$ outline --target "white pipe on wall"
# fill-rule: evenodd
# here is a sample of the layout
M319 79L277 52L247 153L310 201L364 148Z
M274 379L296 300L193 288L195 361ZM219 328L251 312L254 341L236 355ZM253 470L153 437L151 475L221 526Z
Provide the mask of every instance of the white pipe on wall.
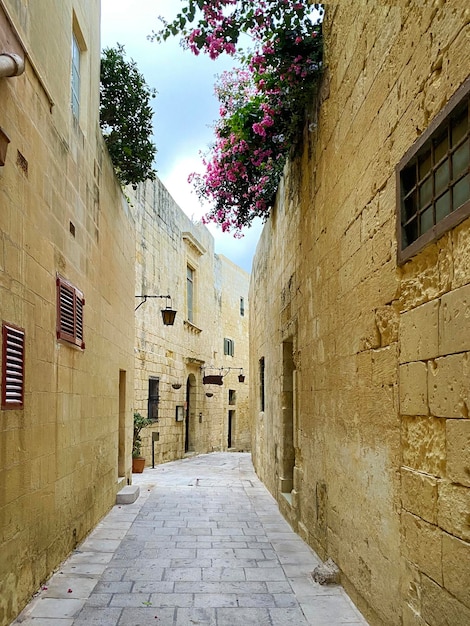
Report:
M6 52L0 54L0 78L7 77L12 77L21 75L24 71L25 67L24 59L18 55L13 53L4 53Z

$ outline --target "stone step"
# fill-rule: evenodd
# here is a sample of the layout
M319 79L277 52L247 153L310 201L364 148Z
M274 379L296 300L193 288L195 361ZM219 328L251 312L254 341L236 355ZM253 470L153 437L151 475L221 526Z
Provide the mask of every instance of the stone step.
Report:
M131 504L136 501L140 494L140 489L138 485L128 485L123 488L117 493L116 500L116 504Z

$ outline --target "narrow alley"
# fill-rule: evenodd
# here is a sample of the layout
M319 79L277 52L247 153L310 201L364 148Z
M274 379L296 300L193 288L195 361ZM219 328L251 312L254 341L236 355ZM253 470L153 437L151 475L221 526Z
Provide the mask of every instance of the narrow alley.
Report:
M276 503L254 473L250 455L246 453L213 453L164 464L133 477L140 488L140 495L134 504L116 505L89 536L60 567L13 624L27 626L190 626L194 625L227 626L325 626L366 625L365 621L340 586L320 586L312 580L310 573L320 562L317 556L292 530L280 514Z

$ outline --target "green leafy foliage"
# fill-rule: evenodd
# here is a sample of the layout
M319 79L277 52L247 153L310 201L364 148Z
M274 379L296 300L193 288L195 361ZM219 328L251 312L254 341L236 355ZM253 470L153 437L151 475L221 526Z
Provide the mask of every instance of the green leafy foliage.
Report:
M122 185L131 184L135 188L139 182L155 179L156 175L153 165L157 146L151 141L153 112L150 103L151 99L155 97L156 91L149 87L133 60L126 61L124 47L118 43L115 48L107 48L103 51L101 61L100 110L100 126L118 178Z
M140 433L142 429L152 424L154 422L150 419L146 418L139 413L134 411L133 443L132 454L132 458L137 458L141 456L141 448L142 442Z

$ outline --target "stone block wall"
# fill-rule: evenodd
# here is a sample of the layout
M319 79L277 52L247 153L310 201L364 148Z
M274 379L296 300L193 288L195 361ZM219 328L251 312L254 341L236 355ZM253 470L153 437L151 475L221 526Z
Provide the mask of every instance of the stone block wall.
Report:
M257 471L277 499L287 519L323 558L331 557L340 568L344 585L372 624L417 626L464 625L469 621L468 582L469 539L468 534L468 341L467 290L470 283L468 219L400 266L397 260L397 198L396 165L469 75L469 11L464 1L421 3L360 1L353 6L327 3L325 23L325 71L318 99L308 113L303 140L286 171L276 202L257 249L250 288L251 385L254 463ZM264 365L264 410L261 410L260 359ZM286 392L292 386L293 401Z
M192 222L175 202L161 182L157 180L139 186L135 193L129 189L136 225L136 295L147 294L171 295L173 308L177 310L175 325L163 326L160 311L166 304L165 300L149 300L136 311L135 408L144 416L148 416L149 378L158 379L159 393L158 422L142 431L143 451L148 466L152 461L152 433L158 433L158 441L154 443L153 459L156 464L182 458L185 453L203 453L228 449L230 429L231 449L248 450L251 444L248 414L248 328L249 312L248 299L249 275L223 256L214 254L214 239L202 224ZM203 374L218 373L222 367L224 372L223 385L203 385ZM193 271L192 320L188 310L187 287L187 267ZM232 339L235 347L234 356L224 355L224 338ZM246 383L238 382L238 371L227 368L244 368ZM184 420L176 422L176 406L183 407ZM240 298L244 298L245 308L243 317L240 311Z
M4 164L0 169L0 321L24 329L25 344L24 407L0 411L0 625L7 626L70 551L85 537L114 503L117 490L131 478L131 450L134 320L134 269L131 263L135 245L133 221L108 158L98 125L99 71L99 3L80 0L26 4L7 0L0 2L0 15L13 27L26 59L26 70L20 77L0 79L0 125L11 139ZM57 338L57 274L69 281L84 294L84 350ZM72 30L78 22L88 52L83 60L82 115L74 121L70 105L70 57Z

